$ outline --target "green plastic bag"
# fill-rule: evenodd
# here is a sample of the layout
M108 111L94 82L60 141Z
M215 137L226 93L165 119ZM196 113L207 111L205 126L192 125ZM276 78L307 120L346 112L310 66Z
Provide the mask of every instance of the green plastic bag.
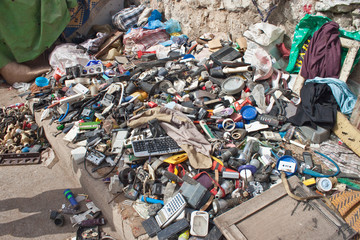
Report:
M295 30L294 37L291 48L289 62L286 71L290 73L298 73L302 65L303 60L309 44L310 40L314 33L316 31L324 24L333 20L327 17L311 15L307 14L297 25ZM360 41L360 31L350 32L340 28L339 30L340 36L354 40ZM342 64L347 54L348 49L342 47L341 59ZM353 67L356 65L360 58L360 51L358 51L354 62Z

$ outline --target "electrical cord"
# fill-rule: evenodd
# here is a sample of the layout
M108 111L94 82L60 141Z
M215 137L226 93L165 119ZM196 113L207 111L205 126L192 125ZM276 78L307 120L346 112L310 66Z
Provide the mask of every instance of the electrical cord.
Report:
M84 161L84 167L85 171L89 174L90 177L96 180L102 179L107 177L117 166L121 159L124 153L124 149L121 154L119 153L116 158L118 157L118 159L115 165L113 166L109 172L100 177L94 177L89 171L86 164L86 158ZM88 150L86 153L87 156L88 152Z
M70 106L69 102L68 104L67 102L67 109L64 115L63 113L58 120L59 123L65 119L69 112Z
M340 173L340 169L338 165L330 158L324 154L320 153L321 152L313 151L316 153L330 161L336 168L337 170L334 174L328 175L322 174L308 169L304 169L303 172L305 174L310 175L314 177L324 177L328 178L329 177L333 177L339 174Z
M121 92L120 99L118 105L118 107L120 107L123 99L124 91L124 87L123 83L119 82L116 82L118 83L114 83L120 85L121 87Z
M81 116L81 114L86 106L94 102L98 101L103 94L104 93L99 93L98 95L90 99L83 104L82 105L80 108L79 112L73 117L77 119Z
M334 205L332 203L328 197L321 195L313 195L305 197L302 197L292 193L288 180L287 180L285 172L282 171L281 174L281 179L287 194L289 194L287 195L295 200L303 202L306 202L310 200L316 199L320 199L324 200L331 209L340 216L342 216L341 215Z

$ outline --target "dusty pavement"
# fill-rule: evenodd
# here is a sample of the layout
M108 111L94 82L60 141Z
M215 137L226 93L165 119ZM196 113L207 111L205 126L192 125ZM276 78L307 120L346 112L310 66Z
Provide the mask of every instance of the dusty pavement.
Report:
M37 165L9 166L0 166L0 239L8 240L17 239L61 240L70 238L75 236L77 228L73 228L69 220L69 216L65 216L65 223L63 227L57 227L49 217L50 210L60 209L62 204L68 204L66 199L63 196L64 189L70 188L74 194L85 193L78 182L70 172L72 169L66 169L58 162L51 170L41 164ZM0 106L4 106L22 101L15 96L19 93L15 90L9 90L9 86L0 85ZM105 232L118 239L118 237L108 226L103 228Z

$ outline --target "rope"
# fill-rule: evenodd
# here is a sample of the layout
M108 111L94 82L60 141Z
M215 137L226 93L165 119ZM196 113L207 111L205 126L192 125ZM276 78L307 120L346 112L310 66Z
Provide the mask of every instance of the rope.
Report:
M306 202L313 199L323 199L332 210L340 216L342 215L339 212L332 203L326 196L318 195L314 195L306 197L302 197L298 196L291 192L291 190L288 182L286 176L285 172L281 172L281 178L285 189L289 197L293 198L295 200L299 201Z
M277 8L277 5L276 4L268 9L269 10L264 11L266 12L266 16L264 19L264 16L257 3L256 0L252 0L253 3L255 7L256 7L262 21L263 22L267 22L268 19L272 11Z

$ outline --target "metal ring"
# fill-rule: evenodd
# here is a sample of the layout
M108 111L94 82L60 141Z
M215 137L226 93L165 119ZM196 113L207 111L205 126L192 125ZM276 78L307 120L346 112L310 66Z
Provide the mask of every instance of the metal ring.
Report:
M235 129L235 123L232 119L228 118L229 119L225 119L222 123L222 126L224 130L229 132Z
M232 138L236 140L242 139L244 135L243 130L239 129L234 129L231 133Z

